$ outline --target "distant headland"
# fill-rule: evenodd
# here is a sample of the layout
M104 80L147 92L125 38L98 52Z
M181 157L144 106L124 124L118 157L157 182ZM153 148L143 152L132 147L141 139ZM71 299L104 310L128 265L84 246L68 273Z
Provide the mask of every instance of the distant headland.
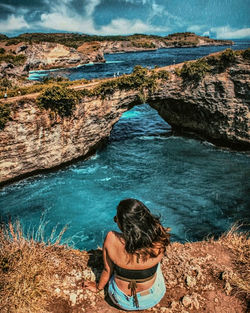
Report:
M141 51L156 50L162 48L174 48L193 47L213 45L233 45L232 40L220 40L212 39L206 36L199 36L191 32L169 34L163 37L154 35L150 35L136 34L128 36L92 36L83 34L67 33L27 33L14 37L10 38L0 33L0 79L5 77L11 80L18 80L18 78L27 77L29 70L37 70L79 66L91 62L105 62L104 54L113 53Z

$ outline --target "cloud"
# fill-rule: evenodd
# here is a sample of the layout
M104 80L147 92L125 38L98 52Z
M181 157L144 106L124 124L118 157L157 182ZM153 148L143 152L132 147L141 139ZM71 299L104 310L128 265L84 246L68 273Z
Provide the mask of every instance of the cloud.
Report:
M210 37L210 31L205 31L202 35L202 36L206 36Z
M93 22L92 18L82 18L78 16L69 16L65 14L57 13L52 13L50 14L42 14L41 19L40 25L49 29L58 30L63 30L71 32L81 32L89 34L110 35L121 35L137 33L152 33L165 31L169 30L167 28L157 27L145 23L138 19L131 20L125 19L114 19L107 25L101 27L97 29Z
M89 0L87 6L86 4L85 10L87 14L87 16L92 16L93 12L94 13L96 6L100 4L101 0Z
M214 32L216 34L216 38L227 39L235 39L250 38L250 28L232 29L232 28L228 26L223 26L225 27L214 27L210 29L210 32Z
M204 27L204 25L200 26L202 25L191 25L193 26L189 26L187 29L187 31L192 32L198 33L202 32L202 30Z
M91 33L93 29L93 24L91 20L86 20L82 21L78 19L73 16L71 17L64 14L58 13L50 13L48 14L42 14L41 16L41 20L42 21L37 24L42 28L47 28L47 29L60 31L61 30L72 32L89 32ZM87 25L87 29L86 31L86 27Z
M116 19L112 20L110 24L105 26L103 26L99 29L98 33L102 35L108 35L108 34L112 35L116 35L120 34L122 35L138 33L155 33L169 30L166 28L160 27L156 27L152 25L145 23L138 19L131 20L125 19L119 18L121 19Z
M36 26L46 28L52 30L62 30L72 32L80 32L89 34L108 35L123 35L137 33L150 33L165 32L169 30L169 28L152 25L149 21L144 22L139 19L113 18L108 24L100 26L95 25L93 17L93 14L97 5L100 3L100 0L92 0L88 2L87 6L84 11L89 12L85 15L81 15L74 11L70 10L68 6L69 0L64 0L59 5L54 3L53 7L51 7L51 12L42 14L40 22Z
M219 10L220 7L212 6L212 0L206 2L198 0L192 0L184 2L180 0L171 1L161 0L53 0L55 1L47 0L1 0L0 7L0 31L7 34L15 32L17 34L27 30L32 31L60 31L79 32L91 34L107 35L140 33L163 34L171 32L177 32L190 31L202 35L210 35L215 38L250 38L249 23L247 19L247 6L243 6L245 0L230 0L225 6L225 10ZM228 18L218 17L218 11L223 11ZM222 28L221 25L227 25Z
M194 33L200 34L203 36L211 36L218 39L235 39L250 38L250 28L243 28L239 29L231 28L230 26L216 27L211 27L204 25L192 25L187 28L187 31L196 32Z
M28 29L29 27L28 23L25 21L23 16L16 16L13 14L12 14L5 20L0 22L0 28L2 33L9 33L18 29L21 30Z

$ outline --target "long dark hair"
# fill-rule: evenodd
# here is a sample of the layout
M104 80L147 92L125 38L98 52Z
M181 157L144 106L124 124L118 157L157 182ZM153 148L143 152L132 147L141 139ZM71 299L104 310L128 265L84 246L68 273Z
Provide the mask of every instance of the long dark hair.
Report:
M159 217L153 215L150 211L141 201L134 199L125 199L120 202L117 208L117 218L125 240L125 250L130 254L135 254L139 257L141 256L144 261L149 257L157 257L161 252L165 252L166 247L170 242L170 235L168 232L169 229L166 229L161 225Z

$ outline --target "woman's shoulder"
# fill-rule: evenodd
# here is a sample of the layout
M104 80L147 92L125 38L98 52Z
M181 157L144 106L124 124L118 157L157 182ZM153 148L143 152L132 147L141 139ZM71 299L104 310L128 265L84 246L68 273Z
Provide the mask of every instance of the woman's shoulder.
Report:
M122 234L118 232L114 231L109 231L106 236L105 240L105 244L111 244L109 243L119 242L117 241L121 242L122 240Z
M113 249L119 250L124 248L124 244L125 244L122 234L118 232L114 231L109 231L106 236L104 243L104 247L108 249L109 250L115 250Z
M110 231L106 236L103 247L107 252L112 262L117 263L118 254L120 258L122 254L123 256L124 250L124 245L122 239L122 234L115 231Z

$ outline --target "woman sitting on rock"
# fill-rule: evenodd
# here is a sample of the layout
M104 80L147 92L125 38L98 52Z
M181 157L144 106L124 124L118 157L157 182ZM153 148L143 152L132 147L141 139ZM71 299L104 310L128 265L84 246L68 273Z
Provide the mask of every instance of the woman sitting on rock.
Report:
M164 280L160 266L166 247L170 242L169 240L170 236L166 229L160 223L159 218L151 214L148 208L141 202L135 199L125 199L119 203L114 221L116 222L121 232L111 231L106 236L103 247L103 253L104 267L98 284L91 282L86 282L85 287L94 292L102 290L109 280L108 292L111 299L116 305L125 310L140 310L152 307L158 303L164 295L166 290Z

